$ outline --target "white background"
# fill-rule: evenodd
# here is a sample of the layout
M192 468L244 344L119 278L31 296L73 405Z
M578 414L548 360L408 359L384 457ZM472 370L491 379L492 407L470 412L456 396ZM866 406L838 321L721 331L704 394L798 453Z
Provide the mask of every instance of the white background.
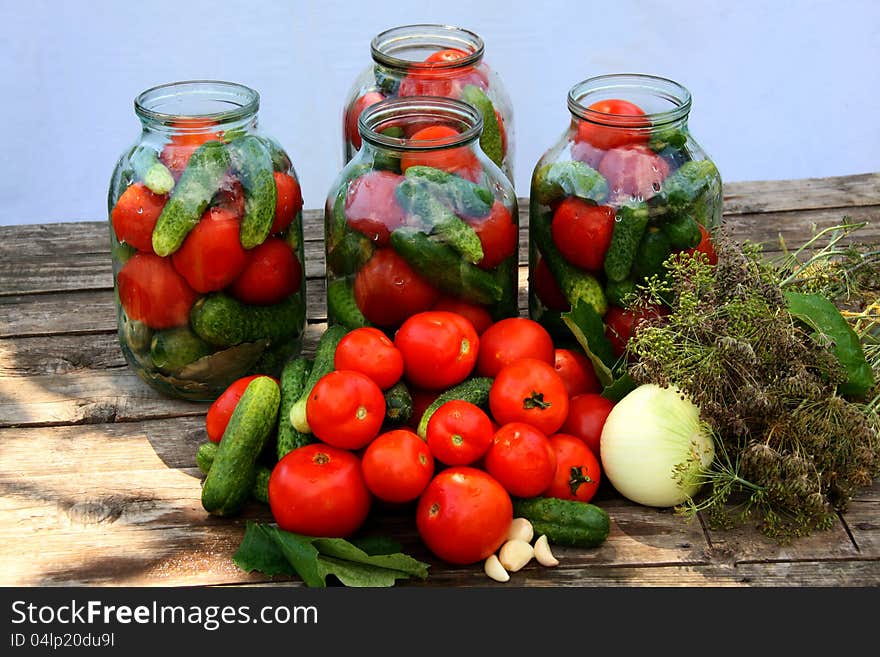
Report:
M514 104L516 135L515 185L524 197L534 162L558 137L567 124L566 93L574 83L593 75L616 72L645 72L673 78L691 89L694 99L690 123L693 134L715 161L726 181L816 177L880 171L880 2L868 0L613 1L443 1L289 2L261 0L238 2L169 0L107 1L0 0L0 76L4 92L0 108L0 224L105 219L107 186L116 158L137 136L140 126L133 112L133 98L147 87L175 80L209 78L243 82L262 93L261 128L281 141L292 155L303 186L306 207L319 208L341 163L341 104L356 74L369 63L369 42L376 33L393 26L419 22L459 24L480 34L486 42L486 61L500 73Z

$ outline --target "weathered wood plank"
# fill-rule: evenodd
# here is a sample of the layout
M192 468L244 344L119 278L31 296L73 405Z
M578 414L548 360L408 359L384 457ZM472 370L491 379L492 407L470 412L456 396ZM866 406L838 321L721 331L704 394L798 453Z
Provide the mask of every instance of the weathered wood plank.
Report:
M843 518L858 548L859 557L866 558L880 559L880 500L871 500L867 501L853 501Z
M848 176L787 180L737 182L724 184L724 206L726 214L745 214L765 212L780 212L827 208L849 208L859 206L877 205L880 200L880 173L873 172Z

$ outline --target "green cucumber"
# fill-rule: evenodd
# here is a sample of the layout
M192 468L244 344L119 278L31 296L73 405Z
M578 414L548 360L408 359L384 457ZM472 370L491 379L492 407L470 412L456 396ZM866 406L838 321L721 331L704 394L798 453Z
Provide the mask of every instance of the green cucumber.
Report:
M432 193L430 188L436 185L411 177L403 180L394 191L401 206L431 233L460 253L469 263L476 264L482 260L484 255L481 241L475 230L455 214Z
M145 353L149 351L152 340L153 331L148 325L142 322L130 319L123 314L123 323L122 332L124 340L132 351L136 353Z
M389 69L379 65L374 65L373 69L377 87L382 92L387 96L396 96L401 80L401 74L394 69Z
M497 322L505 318L519 316L518 281L518 262L516 257L508 257L496 266L492 273L496 282L502 290L502 300L488 308L493 320Z
M153 334L150 347L150 355L156 367L165 374L173 375L180 371L183 367L213 352L213 348L198 336L187 326L183 326L159 331Z
M271 469L263 465L256 465L255 470L255 481L250 493L252 498L265 504L268 504L268 481L271 474ZM211 469L219 447L219 443L207 442L200 445L196 454L196 462L201 472L207 475Z
M611 242L605 256L604 263L604 269L609 281L620 282L624 280L629 276L638 247L649 221L649 214L647 206L643 203L635 205L625 205L619 208L616 213Z
M620 281L607 281L605 287L605 294L609 303L620 307L625 307L627 298L636 293L636 285L634 281L630 279Z
M424 412L419 422L417 432L420 437L425 439L429 421L435 412L446 402L454 400L463 400L478 406L484 406L488 403L490 390L494 379L487 377L475 377L464 381L440 394L435 400Z
M385 418L388 423L395 425L402 425L408 422L412 415L413 411L413 402L412 397L406 385L401 381L389 388L384 393L386 408L386 414Z
M666 235L673 250L681 250L694 248L700 243L702 236L698 222L693 218L687 214L679 214L665 222L661 227L662 232Z
M274 218L277 195L273 164L269 149L261 139L253 135L248 135L229 142L227 148L230 154L230 160L233 173L237 175L244 191L245 205L245 213L241 220L240 231L241 245L246 249L252 249L263 243L270 233Z
M350 329L371 326L370 322L366 319L358 306L355 299L352 283L347 278L339 278L329 283L327 289L327 300L328 322L332 324L338 324Z
M303 357L287 362L282 372L280 382L281 398L278 422L277 445L277 460L281 459L289 452L312 442L310 435L301 433L294 428L290 421L290 411L294 404L301 396L312 367L311 361Z
M330 216L325 216L325 241L330 249L334 247L337 241L341 239L347 229L347 219L345 213L345 201L349 185L355 179L372 170L371 165L364 163L354 164L350 163L343 171L334 198L333 204L325 209L325 215L328 211Z
M634 261L632 272L635 280L650 278L651 276L665 274L663 264L672 252L672 248L668 236L658 228L650 227L645 233L640 241Z
M264 340L274 343L294 339L302 333L305 317L305 307L300 294L294 294L274 305L266 306L246 305L223 293L214 293L201 298L193 305L190 314L191 326L197 335L210 344L221 347L227 347L249 342Z
M421 165L415 165L408 168L405 173L406 177L425 180L437 186L437 192L443 200L455 214L476 218L485 217L490 213L495 200L491 190L454 174L433 167Z
M416 272L444 292L470 302L487 305L497 303L503 299L504 291L492 274L462 260L460 254L450 247L432 239L420 231L406 228L400 228L391 233L391 245Z
M289 173L292 167L292 163L289 157L282 147L277 141L270 137L264 136L259 136L258 139L260 139L269 152L274 171L282 173Z
M699 206L701 199L721 176L711 160L687 161L664 180L660 192L649 200L652 205L666 205L676 210L683 210L690 206Z
M288 415L290 423L294 429L304 434L311 434L312 432L307 420L306 413L307 401L316 383L324 376L334 370L335 351L340 341L348 332L348 328L338 326L331 326L324 332L319 340L310 373L306 379L299 397L293 404Z
M157 152L151 147L142 143L131 155L130 161L136 177L153 193L162 195L170 193L175 185L174 177L170 171L158 158Z
M562 161L545 165L535 171L532 182L531 194L533 199L543 205L548 205L568 196L574 196L600 204L608 197L609 189L607 181L600 173L585 163L578 161Z
M527 518L532 525L536 536L546 535L550 543L569 547L590 548L599 546L607 539L610 529L610 518L606 511L595 505L578 501L541 497L514 500L514 516Z
M677 150L683 148L687 141L687 133L683 130L679 128L665 128L651 133L648 145L652 150L658 153L668 148Z
M480 136L480 146L483 151L497 166L502 167L504 153L501 132L501 127L492 102L482 89L475 85L466 85L462 90L461 99L473 106L481 113L483 121L483 129Z
M238 512L251 493L256 479L256 463L266 441L275 429L280 400L280 390L275 381L269 377L262 376L253 380L248 386L233 412L219 445L216 456L204 482L201 499L204 509L214 515L227 516Z
M219 190L230 165L229 153L224 143L216 141L208 141L193 152L187 165L158 218L152 233L152 244L154 252L158 255L164 257L174 253L182 244L189 232L196 226L215 193Z
M345 230L342 235L327 252L327 266L332 273L341 276L353 275L369 260L373 253L373 245L369 238L361 232L349 230Z
M388 171L399 174L401 161L399 152L389 149L377 149L374 151L373 166L376 169ZM404 137L404 130L400 127L393 126L378 131L383 135L399 139Z

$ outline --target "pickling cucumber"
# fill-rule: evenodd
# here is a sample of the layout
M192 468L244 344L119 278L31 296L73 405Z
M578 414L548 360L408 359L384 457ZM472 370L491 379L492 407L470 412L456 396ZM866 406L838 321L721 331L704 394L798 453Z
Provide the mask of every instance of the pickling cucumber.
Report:
M166 374L173 375L180 371L183 367L213 352L213 348L198 336L187 326L183 326L155 332L151 338L150 354L154 364L159 370Z
M585 163L576 160L557 162L545 165L535 171L532 182L531 189L532 198L542 205L549 205L568 196L573 196L598 203L602 203L607 198L609 191L607 180L597 171Z
M611 242L605 256L604 263L604 269L609 281L620 282L629 276L638 247L649 221L649 214L647 206L643 203L635 205L625 205L619 208L616 213Z
M263 465L256 465L255 470L255 479L254 484L251 490L251 498L268 505L268 481L271 474L271 469ZM207 442L200 445L196 454L196 461L197 465L203 474L208 475L219 448L219 443Z
M674 250L690 249L695 247L700 243L702 236L699 225L696 220L689 215L682 213L671 218L662 224L661 229L668 239L671 247Z
M272 343L293 339L301 334L305 316L305 306L300 294L294 294L276 304L267 306L246 305L221 292L208 295L197 300L190 312L190 322L193 329L198 336L210 344L221 347L228 347L247 342L266 340Z
M237 513L252 492L256 478L256 462L266 441L275 428L280 401L280 389L271 377L260 376L250 383L235 408L221 440L213 462L204 482L201 499L204 509L214 515L226 516Z
M599 546L607 539L610 529L610 518L605 510L595 505L578 501L543 497L514 500L514 516L527 518L532 525L536 536L546 535L550 543L569 547L590 548Z
M480 146L483 151L498 167L502 167L504 154L501 132L502 128L499 124L499 119L495 112L494 106L489 98L481 88L475 85L466 85L462 90L461 99L473 106L481 113L483 121L483 129L480 136Z
M290 422L290 410L302 394L306 384L306 380L312 370L312 362L304 357L289 361L281 372L281 407L278 413L278 461L286 456L288 452L312 442L312 435L298 432Z
M274 218L277 195L273 164L270 152L263 140L253 135L247 135L227 143L232 171L236 174L243 188L245 201L245 211L240 223L240 243L246 249L251 249L263 243L270 233Z
M268 150L272 163L274 171L284 173L289 173L292 166L292 162L280 144L272 138L267 136L258 136L257 138L261 140Z
M636 285L634 281L630 279L617 282L610 280L606 282L605 289L605 294L609 303L620 307L626 306L625 300L629 296L636 293Z
M147 144L142 144L135 149L130 158L130 162L137 178L142 181L147 188L154 193L162 195L167 194L175 187L174 177L170 171L158 158L157 152Z
M663 274L664 270L663 264L672 252L672 248L668 236L658 228L649 226L639 243L633 266L633 276L637 280Z
M338 324L351 329L372 325L364 316L356 302L351 282L343 277L332 281L328 284L327 293L328 323L333 324Z
M370 258L373 253L373 245L369 238L361 232L349 230L344 230L342 235L327 252L327 266L334 274L342 276L355 274Z
M716 167L711 160L687 161L663 181L661 192L650 199L652 204L667 205L674 209L682 209L699 201L700 197L704 195L720 176Z
M413 402L412 397L405 383L401 381L389 388L384 392L384 396L386 405L386 413L385 418L388 423L395 425L402 425L409 421L413 412Z
M414 165L406 169L405 176L427 181L436 185L436 192L455 214L476 218L484 217L489 214L494 203L494 197L491 190L454 174L433 167L421 165Z
M290 423L295 430L304 434L311 434L312 432L307 420L306 411L307 401L316 383L324 376L334 370L335 351L340 341L348 332L347 328L338 325L328 327L319 340L311 369L305 380L300 395L290 408L289 417Z
M190 231L196 226L215 193L219 190L230 165L229 153L225 144L217 141L208 141L196 149L192 154L187 165L158 218L152 233L152 245L155 253L163 257L172 254L179 248Z
M441 393L424 412L419 422L417 432L420 437L425 439L429 421L435 412L446 402L454 400L463 400L478 406L484 406L488 403L490 390L494 379L487 377L473 377Z

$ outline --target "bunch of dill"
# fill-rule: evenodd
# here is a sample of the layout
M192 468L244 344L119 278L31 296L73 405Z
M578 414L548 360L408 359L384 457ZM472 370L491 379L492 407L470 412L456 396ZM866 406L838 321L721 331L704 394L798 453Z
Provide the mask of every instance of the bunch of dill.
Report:
M716 460L707 475L703 494L679 510L688 515L703 510L713 526L729 527L737 522L755 520L764 533L782 540L828 527L860 487L868 486L880 473L880 421L876 412L880 390L873 390L866 399L846 399L836 392L845 375L831 348L788 312L783 291L819 292L840 305L849 305L849 318L865 344L871 366L880 366L880 338L873 360L867 343L880 332L880 312L863 299L880 288L880 261L862 249L841 246L841 240L856 229L846 223L816 252L818 236L794 254L786 251L775 263L754 244L738 244L722 235L717 238L718 264L713 266L699 257L673 256L666 264L667 276L650 280L633 305L665 303L672 312L645 321L627 345L630 357L629 375L637 382L679 387L700 409L703 420L716 439Z

